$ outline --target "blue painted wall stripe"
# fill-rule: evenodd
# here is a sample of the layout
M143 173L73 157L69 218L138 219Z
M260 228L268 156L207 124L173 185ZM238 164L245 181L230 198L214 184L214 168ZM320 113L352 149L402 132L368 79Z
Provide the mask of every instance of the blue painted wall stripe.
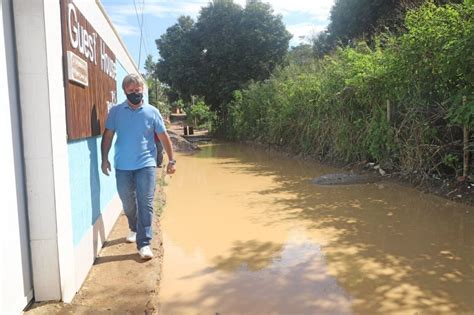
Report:
M101 143L101 136L68 142L68 149L70 184L70 193L72 213L73 238L74 246L77 246L82 239L93 226L104 209L112 200L117 193L115 179L115 173L113 169L109 177L102 174L100 167L101 159L100 145ZM128 74L120 63L117 61L117 100L120 104L125 97L121 87L121 83L124 77ZM109 155L109 160L113 163L114 150L112 145Z

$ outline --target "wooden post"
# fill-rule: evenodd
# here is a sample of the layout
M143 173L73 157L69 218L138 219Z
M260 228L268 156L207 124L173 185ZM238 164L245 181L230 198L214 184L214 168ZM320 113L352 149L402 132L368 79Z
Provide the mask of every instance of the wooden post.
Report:
M388 124L390 124L392 119L392 110L390 100L387 100L387 120Z
M463 129L463 176L465 181L469 175L470 167L469 137L470 139L469 134L470 133L467 125L465 125ZM463 102L463 106L466 106L467 101L467 97L463 95L462 102Z
M156 77L154 78L155 84L155 100L158 105L158 81Z

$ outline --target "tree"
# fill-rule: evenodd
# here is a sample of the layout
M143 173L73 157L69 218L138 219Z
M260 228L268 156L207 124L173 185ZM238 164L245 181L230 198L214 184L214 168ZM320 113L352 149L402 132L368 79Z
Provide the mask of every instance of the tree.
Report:
M155 76L156 68L156 64L153 60L153 59L152 55L149 54L146 59L144 67L146 72L145 74L145 78L152 78Z
M334 49L335 45L335 42L333 38L330 34L328 30L326 30L319 33L314 37L312 39L312 46L314 55L320 58L327 54Z
M309 44L301 44L299 45L291 48L288 55L289 62L290 64L305 65L312 62L315 58L315 55L312 46Z
M149 95L149 103L152 104L156 104L158 97L158 87L159 89L158 79L156 73L156 64L153 60L153 59L152 55L148 55L145 61L145 65L144 67L146 72L144 76L147 82Z
M269 4L254 0L249 0L243 12L241 24L242 44L243 49L241 51L243 57L240 64L244 68L243 75L247 75L244 79L263 80L268 78L277 65L282 62L288 50L289 41L292 36L286 29L282 21L282 17L273 15L273 10Z
M242 39L245 35L241 33L242 29L240 28L242 8L230 0L211 1L208 6L202 9L195 27L194 32L197 44L201 52L201 56L194 65L198 72L199 76L199 80L196 84L197 95L204 96L206 103L210 104L214 110L218 110L221 104L229 99L233 90L239 89L241 81L240 78L243 72L241 68L241 58L245 58L241 55L243 49L242 44ZM241 78L244 82L248 79Z
M397 0L337 0L331 10L330 21L328 29L331 36L334 39L339 38L345 45L352 39L364 37L369 40L381 27L385 27L392 29L399 27L403 20L405 8L403 1ZM420 4L422 0L415 0L410 3Z
M221 112L225 110L224 104L231 100L233 91L240 89L250 80L263 80L268 78L277 65L283 62L291 36L285 27L280 16L274 15L271 6L256 0L249 0L244 8L230 0L214 0L201 10L196 23L189 18L182 17L156 42L161 58L158 63L158 75L161 81L167 83L172 88L179 92L181 97L188 98L192 95L199 95L204 97L206 102L211 105L212 109Z
M144 75L148 88L149 97L148 102L159 109L163 116L167 116L170 112L168 104L170 98L168 95L167 87L163 86L158 79L157 70L157 63L153 61L153 57L150 55L148 55L145 61L145 65L144 67L146 72Z
M313 39L313 45L315 53L321 57L329 51L330 51L338 44L348 45L356 39L365 39L370 43L375 35L382 31L388 31L397 33L405 30L404 23L404 19L408 10L416 9L427 0L337 0L331 9L330 18L330 23L326 32L320 33L317 37ZM460 3L464 0L432 0L437 4L456 3Z
M176 24L167 29L166 33L161 36L156 42L161 57L156 66L156 72L160 81L165 83L169 86L171 90L177 93L180 97L188 101L193 93L193 84L197 81L196 70L194 66L195 60L199 57L198 47L193 43L194 39L192 35L194 22L190 17L185 16L181 16Z

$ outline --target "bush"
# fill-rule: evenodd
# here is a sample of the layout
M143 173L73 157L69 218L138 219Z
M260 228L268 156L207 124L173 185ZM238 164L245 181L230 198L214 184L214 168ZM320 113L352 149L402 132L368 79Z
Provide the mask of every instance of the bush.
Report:
M417 10L408 13L406 20L407 32L400 36L381 34L376 40L375 48L370 48L363 42L356 43L351 47L339 48L331 55L304 66L292 65L275 72L269 80L250 84L247 89L236 92L233 100L228 107L226 134L229 139L248 139L283 146L295 152L349 162L371 160L393 166L402 171L416 171L423 174L455 172L460 163L453 163L462 159L461 132L463 125L474 129L474 92L473 88L474 48L474 6L468 4L437 6L429 2ZM387 102L395 110L389 121L387 114ZM462 96L466 96L468 101L462 102Z
M169 119L170 113L171 115L171 110L169 105L168 104L164 102L158 101L155 106L157 107L160 112L164 120Z
M216 116L214 112L210 110L210 107L203 102L199 101L190 107L187 111L187 120L189 124L199 129L203 129L212 130L212 125L216 118Z

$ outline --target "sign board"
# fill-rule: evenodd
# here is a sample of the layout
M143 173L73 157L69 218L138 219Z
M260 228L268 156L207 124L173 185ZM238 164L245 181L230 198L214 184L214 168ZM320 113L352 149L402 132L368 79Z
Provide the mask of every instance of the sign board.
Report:
M61 0L61 18L64 64L64 75L66 95L66 116L68 140L75 140L99 135L103 132L108 111L111 103L115 103L116 87L116 60L115 55L109 48L104 40L77 8L71 0Z
M84 60L75 54L71 51L67 51L67 59L68 73L68 77L69 81L75 82L80 84L86 87L88 86L88 63Z

